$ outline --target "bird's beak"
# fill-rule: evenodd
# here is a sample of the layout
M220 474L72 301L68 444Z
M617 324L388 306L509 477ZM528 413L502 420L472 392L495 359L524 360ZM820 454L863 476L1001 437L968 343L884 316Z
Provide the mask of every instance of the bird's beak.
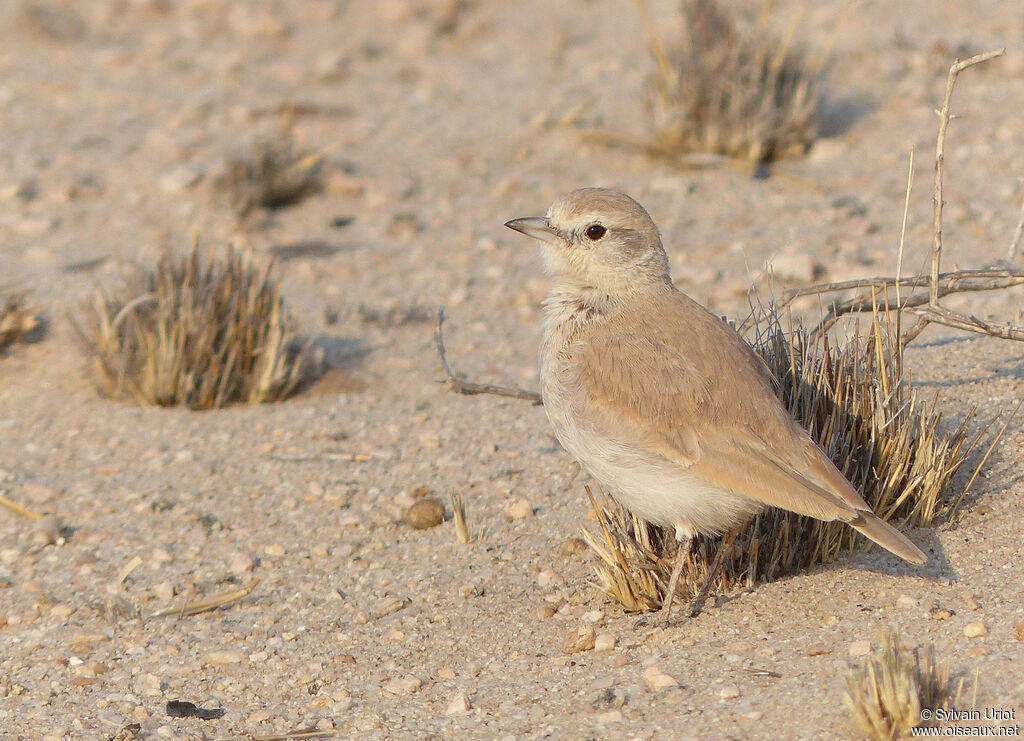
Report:
M547 218L543 217L524 217L511 220L504 224L506 227L542 241L552 243L556 242L558 238L558 233L550 224Z

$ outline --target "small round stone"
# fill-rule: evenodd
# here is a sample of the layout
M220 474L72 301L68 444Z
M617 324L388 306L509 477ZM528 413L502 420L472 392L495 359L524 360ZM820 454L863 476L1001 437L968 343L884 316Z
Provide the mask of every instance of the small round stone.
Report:
M917 607L918 603L916 599L906 594L902 594L895 600L895 606L899 609L912 609Z
M860 657L868 655L872 652L872 645L870 641L866 639L862 639L851 643L848 650L851 657Z
M588 651L592 650L595 646L596 635L593 626L588 624L569 630L565 635L563 639L563 649L567 654L571 654Z
M642 672L642 676L649 689L656 692L679 687L678 681L671 676L665 673L656 665L650 665Z
M737 699L741 696L740 689L735 685L727 685L717 692L719 698L725 700Z
M406 510L405 521L412 529L421 530L435 527L443 522L445 512L444 505L435 497L425 497L416 501Z
M533 516L534 512L531 502L524 498L518 498L506 506L505 511L506 518L510 521L515 521L524 519Z
M445 716L456 716L465 714L470 712L472 708L471 702L465 692L459 690L449 703L445 712Z
M963 632L966 637L971 638L984 637L988 635L988 630L984 623L977 621L973 621L964 626Z

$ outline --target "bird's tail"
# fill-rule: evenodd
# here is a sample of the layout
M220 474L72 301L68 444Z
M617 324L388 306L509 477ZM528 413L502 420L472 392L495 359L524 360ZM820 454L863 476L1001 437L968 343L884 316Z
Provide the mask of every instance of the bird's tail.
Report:
M848 522L851 526L876 543L907 561L919 565L924 564L927 559L926 555L908 538L894 527L871 513L861 510L856 518Z

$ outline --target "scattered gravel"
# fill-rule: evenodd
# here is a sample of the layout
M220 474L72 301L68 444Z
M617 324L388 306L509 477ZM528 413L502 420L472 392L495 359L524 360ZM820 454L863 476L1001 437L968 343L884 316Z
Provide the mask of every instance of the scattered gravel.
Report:
M621 187L645 204L660 226L680 288L730 320L746 315L749 286L772 256L794 250L793 276L838 279L894 272L909 149L917 150L903 272L927 265L931 231L931 149L946 69L957 54L1007 46L1006 58L960 76L947 143L946 266L979 267L1005 255L1017 222L1024 155L1024 68L1018 5L995 0L811 5L794 39L815 50L837 26L820 138L808 158L780 162L762 179L734 166L685 169L630 148L594 144L581 129L645 135L644 82L654 65L631 3L506 3L397 0L215 3L208 0L7 0L0 10L0 286L24 289L47 321L41 341L12 345L0 356L0 494L43 518L37 522L0 506L0 739L164 739L261 737L316 727L339 738L833 738L849 726L842 698L852 642L896 627L907 645L933 645L954 676L968 677L976 706L1024 709L1024 589L1020 579L1024 436L1018 415L976 479L963 519L945 528L908 533L931 557L918 569L870 547L835 564L711 601L699 618L640 621L600 593L579 528L595 528L584 486L592 481L555 443L541 407L512 399L447 392L432 338L436 306L445 305L448 361L469 379L537 390L537 353L547 281L535 249L501 226L509 218L542 214L556 196L583 184ZM278 259L285 301L329 366L322 378L285 403L205 412L145 408L97 396L68 319L135 261L151 265L162 249L186 250L195 234L203 247L235 246ZM931 327L909 349L906 361L928 404L934 391L950 425L977 405L984 421L1024 397L1020 345ZM300 149L324 152L322 187L289 207L256 210L242 224L213 190L217 166L241 146L287 128ZM411 505L462 493L472 540L460 543L448 521L417 531L403 519ZM1020 322L1020 288L950 299L951 305L982 317ZM213 610L146 617L251 586L245 595ZM169 717L169 700L225 712L219 719ZM649 3L660 27L671 25L677 0ZM782 31L803 3L776 3ZM797 307L795 319L821 310L816 298ZM988 636L964 638L976 622Z

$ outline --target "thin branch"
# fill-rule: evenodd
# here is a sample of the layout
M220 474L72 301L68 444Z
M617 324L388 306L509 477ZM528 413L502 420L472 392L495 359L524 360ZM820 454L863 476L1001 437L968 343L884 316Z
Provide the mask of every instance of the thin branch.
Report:
M29 510L15 502L0 494L0 504L14 512L34 521L38 521L44 518L43 516Z
M930 306L934 308L938 306L938 283L942 244L943 174L944 152L946 132L951 119L950 108L951 99L956 80L960 73L970 67L1002 55L1006 49L1000 49L975 56L963 61L955 60L948 73L946 89L942 107L938 113L940 120L936 143L933 223L933 237L930 294Z
M434 336L435 342L446 378L445 385L449 390L466 395L489 394L530 401L538 404L542 404L542 397L538 393L514 387L505 387L491 384L468 382L456 376L448 365L443 337L443 323L446 316L443 305L438 311L438 318Z
M781 299L771 308L776 314L800 297L861 289L856 295L844 301L830 303L827 315L811 334L817 334L826 331L845 315L869 311L872 305L872 291L886 292L889 288L900 287L921 288L930 286L931 278L928 274L904 277L881 277L824 283L789 289L783 292ZM938 284L939 299L949 294L1002 289L1024 284L1024 270L1004 268L988 268L953 271L940 274ZM930 294L913 294L885 304L890 310L898 310L903 307L918 307L930 302ZM752 312L738 328L741 333L748 331L756 323L756 313ZM913 332L912 338L917 336L924 327L916 326L907 332Z
M1024 239L1024 197L1022 197L1020 216L1016 227L1015 232L1007 253L1007 261L1012 264L1017 258L1018 252Z
M186 602L180 606L162 609L147 616L148 619L170 616L189 616L216 609L236 602L249 595L260 582L258 576L241 588L220 593L208 598Z

